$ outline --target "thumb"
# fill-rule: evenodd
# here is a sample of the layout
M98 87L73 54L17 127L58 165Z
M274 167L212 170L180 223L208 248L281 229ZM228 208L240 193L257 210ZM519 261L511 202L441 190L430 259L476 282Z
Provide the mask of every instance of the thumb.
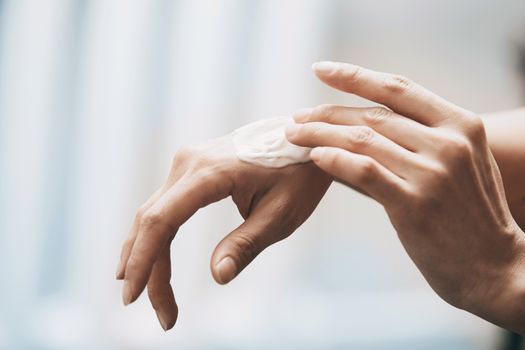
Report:
M211 263L211 270L213 277L218 284L226 284L232 280L248 265L254 260L257 255L270 245L280 240L278 232L272 222L280 222L279 218L275 218L275 213L271 213L263 207L253 211L246 221L225 237L217 246L212 254Z

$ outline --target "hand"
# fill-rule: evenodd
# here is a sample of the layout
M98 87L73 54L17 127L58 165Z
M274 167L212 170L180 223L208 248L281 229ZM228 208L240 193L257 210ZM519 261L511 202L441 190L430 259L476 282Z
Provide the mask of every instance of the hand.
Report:
M200 208L231 195L245 221L218 244L211 258L211 269L214 279L221 284L228 283L237 275L266 247L287 237L309 217L330 185L331 178L312 163L308 163L277 169L262 168L241 161L236 157L230 137L223 137L199 146L182 149L176 154L167 181L138 211L128 238L123 247L117 274L117 279L124 279L123 300L126 305L136 300L147 284L149 298L162 326L166 330L172 328L176 321L178 310L170 283L171 270L170 255L170 244L180 226Z
M290 142L302 146L315 147L310 155L316 165L342 182L361 189L384 206L406 250L432 288L446 301L453 305L467 310L497 324L525 332L524 266L525 248L523 234L509 212L499 171L487 143L483 123L479 117L450 103L403 77L376 72L348 64L325 62L313 66L319 78L328 85L360 96L388 107L357 108L329 105L298 111L294 117L297 123L286 130Z

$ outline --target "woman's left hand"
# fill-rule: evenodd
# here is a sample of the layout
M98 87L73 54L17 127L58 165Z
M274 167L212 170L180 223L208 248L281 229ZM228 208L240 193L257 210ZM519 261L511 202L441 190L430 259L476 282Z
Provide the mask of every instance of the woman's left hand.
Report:
M387 107L357 108L329 105L298 111L295 115L296 124L287 129L288 140L300 146L315 147L311 154L312 160L322 169L344 183L362 190L384 206L407 252L431 286L444 300L457 307L465 309L492 322L525 333L525 292L524 263L525 251L524 234L517 225L509 211L499 170L488 146L482 120L473 113L458 107L405 78L397 75L381 73L343 63L323 62L315 65L314 70L321 80L335 88L358 95Z

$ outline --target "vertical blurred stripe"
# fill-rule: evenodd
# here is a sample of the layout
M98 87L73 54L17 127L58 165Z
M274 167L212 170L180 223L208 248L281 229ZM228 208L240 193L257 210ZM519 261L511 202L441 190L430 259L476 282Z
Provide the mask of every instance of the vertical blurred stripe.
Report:
M6 272L10 287L2 289L2 303L5 307L9 336L22 347L29 346L30 340L26 333L32 326L29 321L39 300L37 298L40 268L46 262L41 260L41 248L46 241L48 208L54 205L56 193L48 189L50 169L54 166L51 155L53 144L57 141L54 128L56 114L60 103L56 100L57 78L61 71L60 61L62 45L61 34L66 32L67 0L46 1L46 6L38 6L39 1L6 1L3 8L3 51L0 73L4 86L1 90L0 103L0 115L7 116L0 132L0 137L4 154L2 158L2 181L5 192L2 205L3 220L1 224L3 256L3 264L9 268Z
M75 234L70 229L70 208L73 204L71 196L71 183L73 159L76 151L75 134L78 117L75 107L78 89L79 65L83 38L82 31L88 2L81 0L72 0L67 2L67 9L63 29L60 33L60 45L57 49L59 54L55 63L59 68L56 72L55 81L50 86L53 92L54 108L52 122L52 132L51 141L48 145L49 149L45 177L48 182L45 186L46 205L43 209L47 221L43 226L41 252L35 258L42 263L37 264L40 269L37 290L40 295L44 296L62 291L66 284L67 260L74 253L68 251L69 236Z

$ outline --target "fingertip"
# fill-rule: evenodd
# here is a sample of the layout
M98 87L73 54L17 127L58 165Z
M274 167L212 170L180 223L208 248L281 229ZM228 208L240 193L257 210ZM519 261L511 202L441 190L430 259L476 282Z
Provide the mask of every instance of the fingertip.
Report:
M330 61L320 61L313 64L312 65L312 70L318 75L329 75L333 73L337 69L338 63Z
M295 122L300 123L306 122L311 114L313 110L313 108L302 108L304 109L297 110L297 111L293 113L292 118L293 118Z
M137 299L141 292L141 289L137 288L133 284L129 279L125 279L123 289L122 298L124 305L125 306L126 306L132 303Z
M122 299L124 306L126 306L130 304L133 300L133 295L131 285L129 281L125 279L124 283L122 295Z
M171 310L167 310L166 308L162 308L158 310L155 310L159 322L161 326L165 332L173 328L176 323L178 316L178 309L176 305L177 304L174 304L174 308Z
M228 256L222 258L219 262L212 267L212 275L216 282L223 285L228 283L235 278L238 272L237 265L232 257Z

